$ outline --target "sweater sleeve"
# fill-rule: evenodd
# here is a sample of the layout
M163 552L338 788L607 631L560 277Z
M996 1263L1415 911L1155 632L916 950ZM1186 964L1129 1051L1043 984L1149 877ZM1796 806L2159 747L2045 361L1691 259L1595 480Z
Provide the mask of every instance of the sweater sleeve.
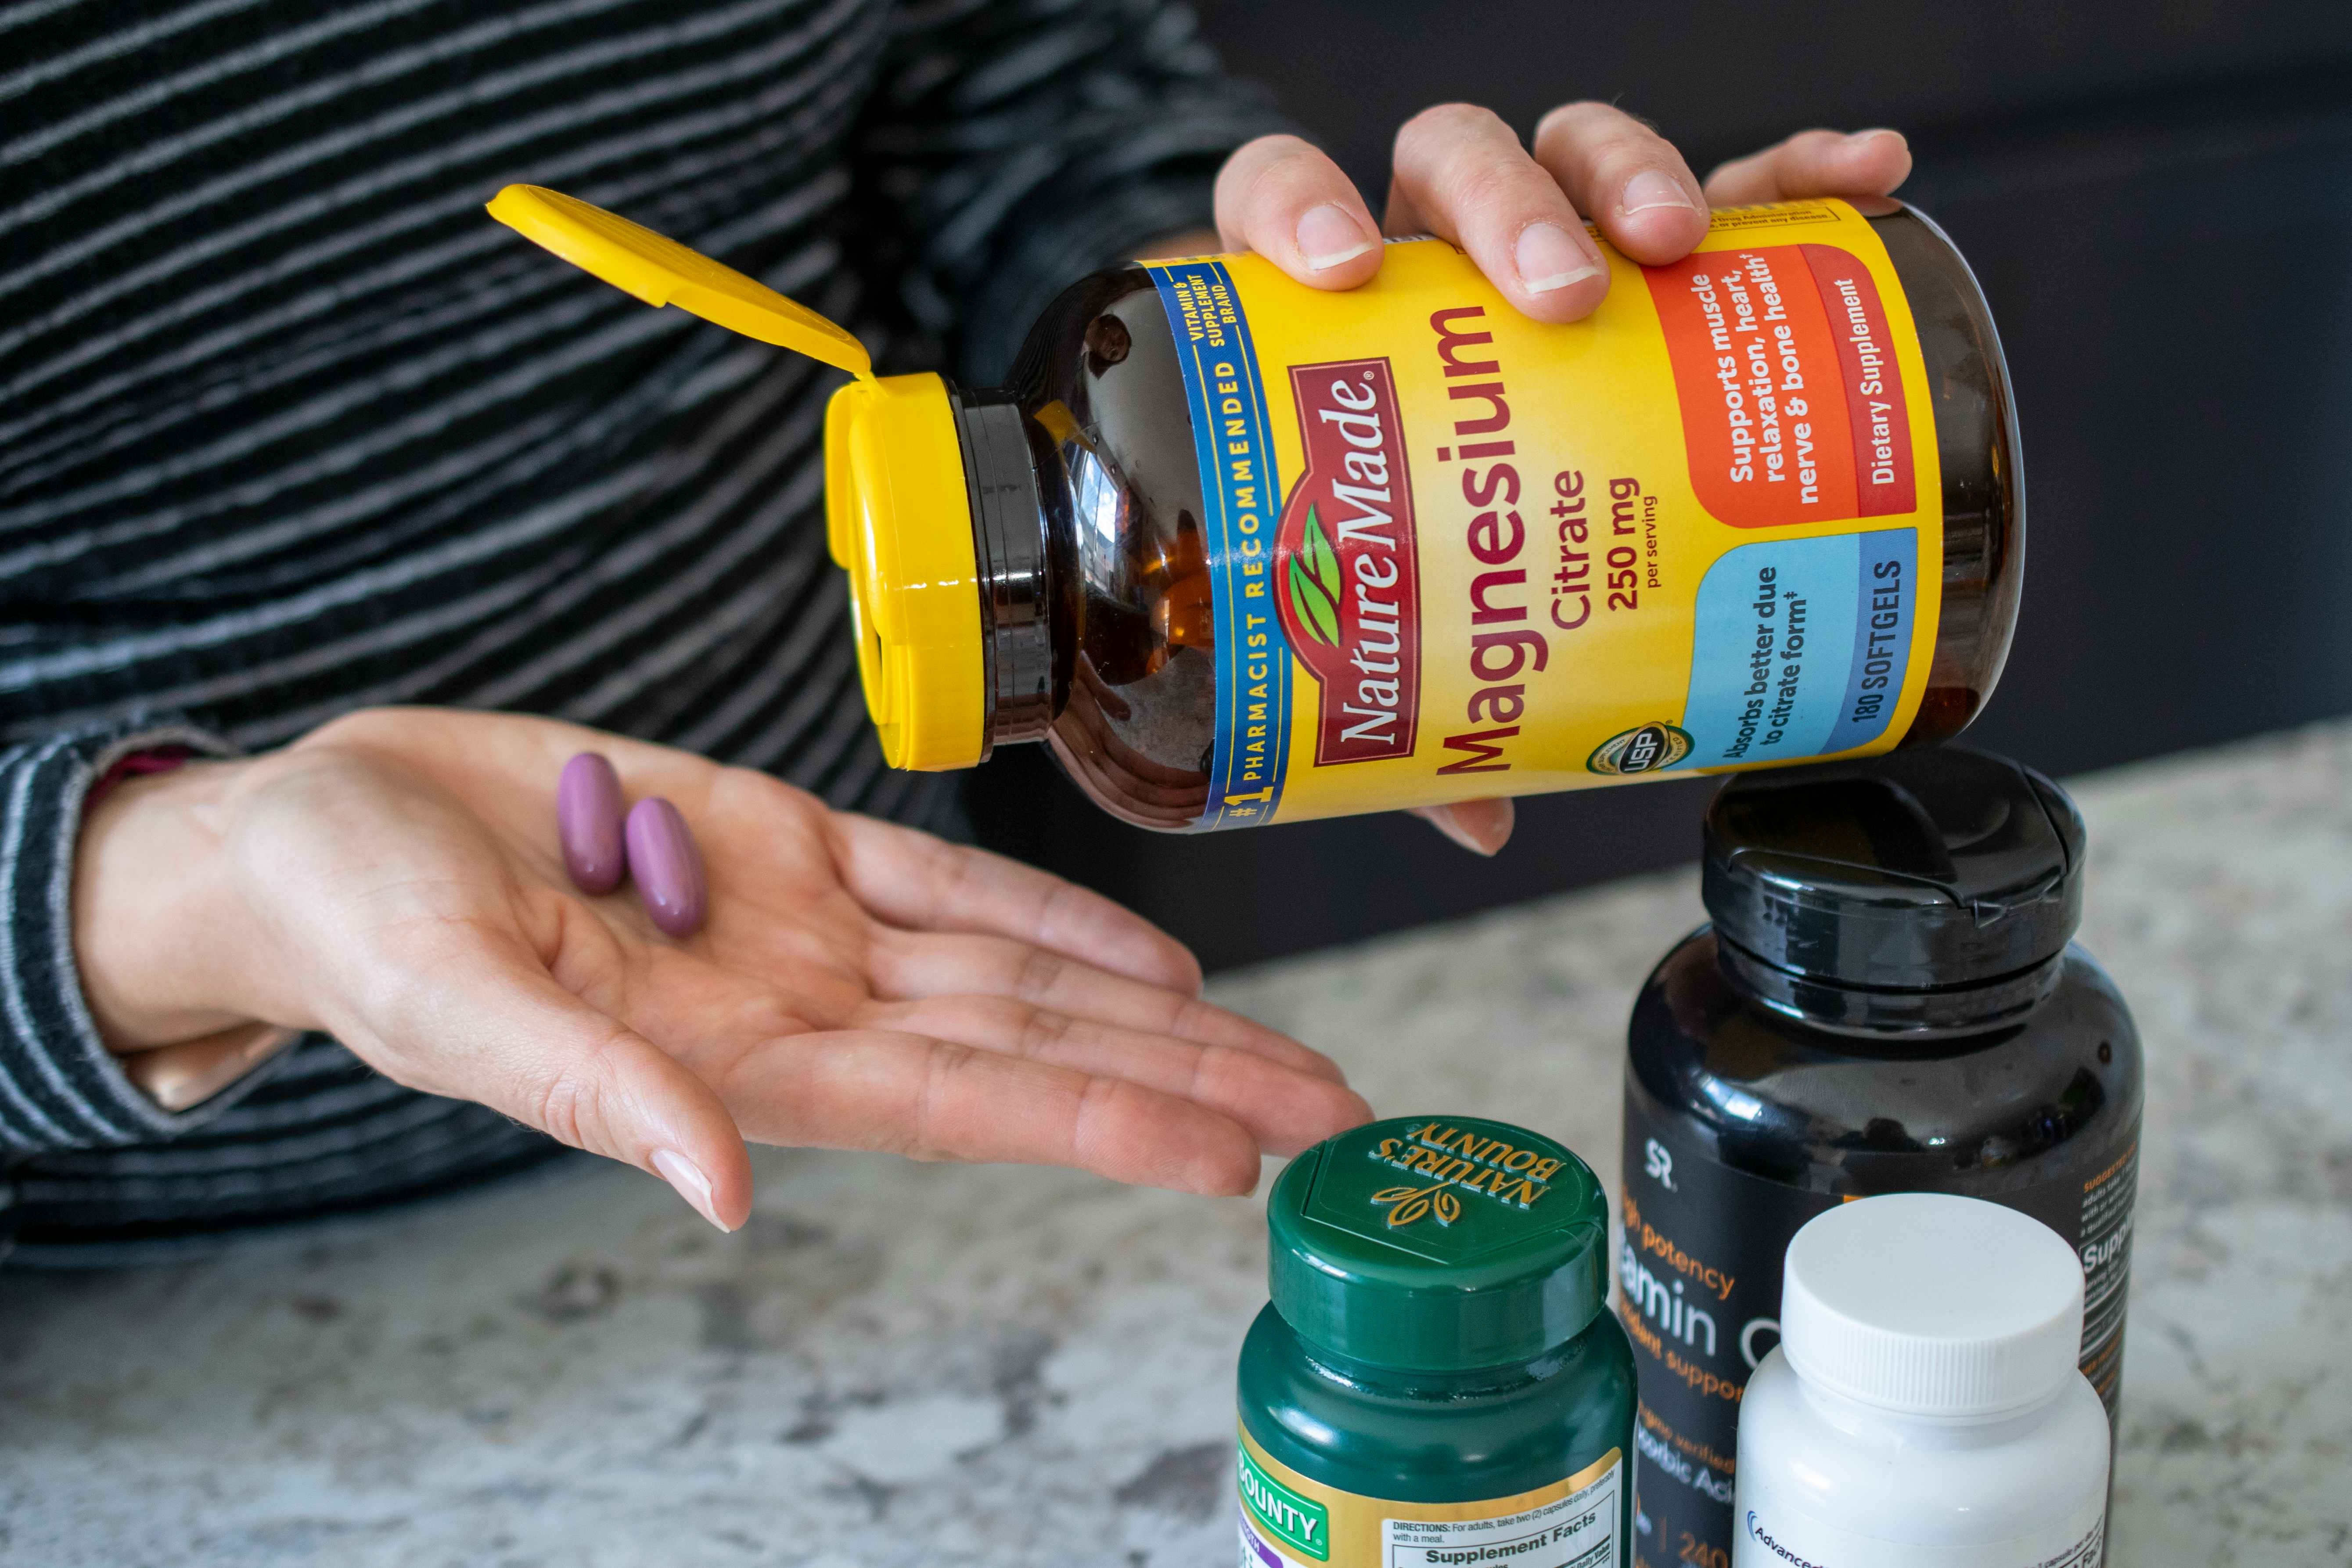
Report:
M89 790L121 757L135 752L177 747L210 757L233 754L231 746L205 731L183 724L153 721L71 731L0 749L0 934L6 951L0 954L0 1154L18 1155L147 1142L173 1136L217 1114L238 1098L238 1085L183 1113L165 1112L131 1082L101 1040L84 998L74 950L71 893L79 831Z
M859 150L883 209L877 225L896 247L902 311L945 347L957 374L982 385L999 379L1030 323L1061 288L1086 272L1128 258L1154 237L1211 224L1213 177L1227 154L1255 135L1290 129L1262 89L1225 75L1187 6L1166 0L925 0L902 14Z

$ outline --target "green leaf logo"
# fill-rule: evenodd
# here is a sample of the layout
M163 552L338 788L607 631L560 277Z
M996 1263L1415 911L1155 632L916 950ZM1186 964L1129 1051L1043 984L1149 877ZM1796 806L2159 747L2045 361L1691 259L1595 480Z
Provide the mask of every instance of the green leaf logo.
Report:
M1327 646L1338 647L1339 639L1338 603L1342 585L1339 563L1328 534L1320 524L1315 507L1311 503L1307 511L1300 550L1292 557L1286 584L1297 624Z

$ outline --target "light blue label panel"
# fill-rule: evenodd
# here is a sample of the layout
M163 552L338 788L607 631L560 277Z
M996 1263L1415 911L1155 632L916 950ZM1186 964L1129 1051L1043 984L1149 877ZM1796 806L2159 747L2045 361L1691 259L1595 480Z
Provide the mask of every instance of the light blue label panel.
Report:
M1916 621L1916 536L1910 529L1800 540L1761 542L1730 550L1710 567L1697 595L1693 669L1683 728L1693 736L1693 749L1681 766L1700 768L1808 758L1862 746L1882 736L1898 706Z

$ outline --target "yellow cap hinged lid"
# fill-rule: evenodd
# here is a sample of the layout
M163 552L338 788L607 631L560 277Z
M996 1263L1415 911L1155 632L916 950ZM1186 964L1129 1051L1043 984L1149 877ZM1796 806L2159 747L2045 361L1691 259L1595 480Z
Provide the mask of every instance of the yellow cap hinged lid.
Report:
M609 212L550 189L509 184L488 206L491 216L569 262L654 306L671 305L758 341L791 349L856 376L832 396L825 417L824 455L828 544L833 559L849 574L860 682L887 760L897 768L940 770L972 765L987 753L987 721L979 574L961 444L946 384L934 374L876 377L866 345L841 326L740 272Z

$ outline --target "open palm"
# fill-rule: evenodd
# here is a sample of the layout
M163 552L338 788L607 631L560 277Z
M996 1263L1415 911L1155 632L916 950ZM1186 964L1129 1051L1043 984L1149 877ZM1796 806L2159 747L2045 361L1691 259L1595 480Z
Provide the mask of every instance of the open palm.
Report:
M844 812L765 775L548 720L416 709L368 710L320 729L237 784L224 843L243 911L222 954L224 1006L281 1025L328 1029L376 1068L412 1088L481 1100L572 1143L660 1172L719 1224L739 1224L751 1202L744 1142L890 1150L915 1157L1064 1163L1130 1182L1217 1194L1249 1190L1263 1151L1291 1152L1368 1115L1331 1062L1288 1038L1199 999L1199 966L1178 942L1111 901L1013 861ZM666 795L689 822L708 865L710 914L703 931L680 942L659 933L628 889L593 899L571 886L554 830L553 785L568 757L592 748L612 759L630 799Z

